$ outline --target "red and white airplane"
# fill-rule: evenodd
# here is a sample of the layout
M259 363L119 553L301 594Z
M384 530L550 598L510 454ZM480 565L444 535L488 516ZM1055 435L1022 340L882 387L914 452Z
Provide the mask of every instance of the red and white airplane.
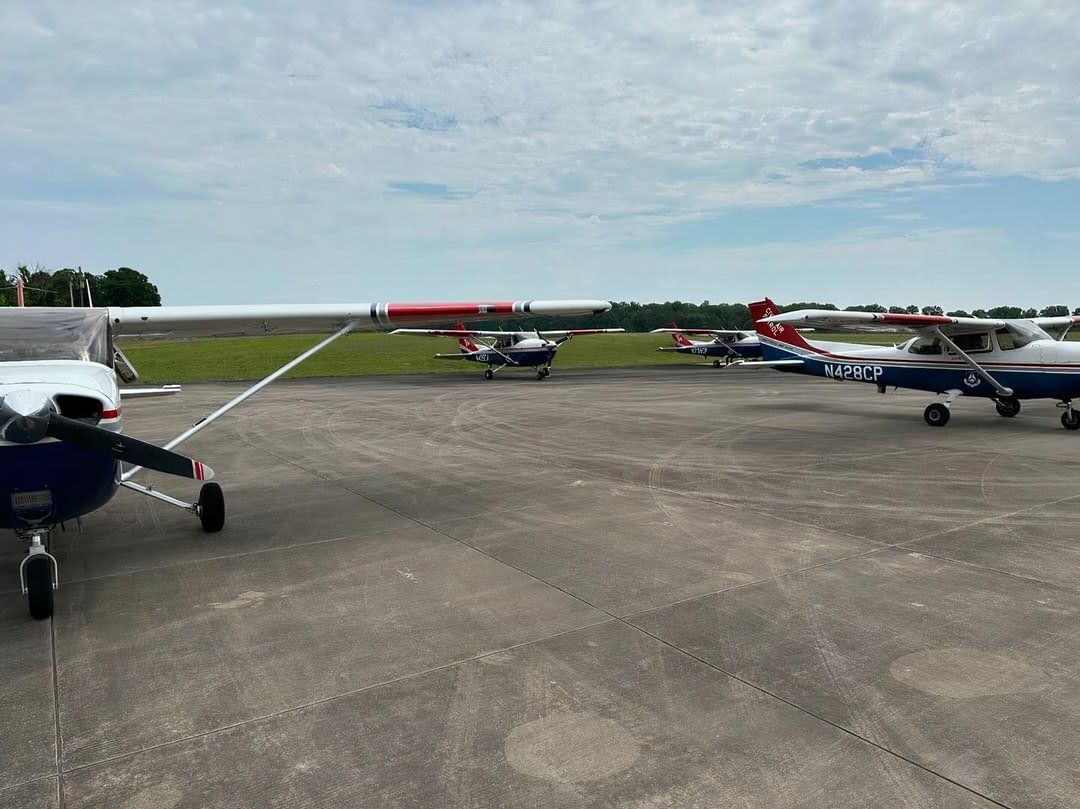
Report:
M441 360L462 360L480 363L487 366L484 372L485 378L490 381L498 370L505 368L535 368L537 380L542 380L550 375L553 361L560 346L576 336L594 334L624 332L622 328L564 330L516 332L474 330L466 329L464 323L458 323L454 329L426 329L404 328L393 330L392 334L418 335L457 338L460 348L459 354L435 354L433 358Z
M783 314L773 302L767 299L749 305L762 346L763 362L754 365L770 366L784 371L873 384L883 393L890 387L922 390L946 396L945 401L932 403L924 410L924 420L933 427L948 424L952 404L962 395L991 399L1001 417L1016 417L1024 399L1055 399L1064 410L1060 420L1067 430L1080 430L1080 414L1072 403L1080 394L1080 342L1065 342L1069 330L1080 321L1080 316L996 319L928 315L802 310ZM894 346L804 340L796 326L828 331L842 330L908 332L914 335Z
M218 483L204 483L196 503L187 503L132 479L142 468L207 482L214 474L208 466L173 450L300 363L348 333L443 322L514 319L530 316L595 314L610 310L610 303L594 299L481 303L372 303L309 305L180 306L125 308L0 308L0 529L11 529L30 546L18 573L33 618L51 616L59 566L48 550L49 533L58 525L93 512L109 501L121 486L196 514L207 533L220 532L225 520L224 498ZM122 400L175 393L179 388L121 388L117 379L133 383L138 375L113 341L137 335L202 337L329 332L331 334L161 447L122 435Z

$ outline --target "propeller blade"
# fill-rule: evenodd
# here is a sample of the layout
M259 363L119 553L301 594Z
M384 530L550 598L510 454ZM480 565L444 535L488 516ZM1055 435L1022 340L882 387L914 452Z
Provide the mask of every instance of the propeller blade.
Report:
M209 480L214 476L212 469L193 459L148 443L99 427L61 416L52 414L45 432L50 437L133 464L168 474L198 480Z

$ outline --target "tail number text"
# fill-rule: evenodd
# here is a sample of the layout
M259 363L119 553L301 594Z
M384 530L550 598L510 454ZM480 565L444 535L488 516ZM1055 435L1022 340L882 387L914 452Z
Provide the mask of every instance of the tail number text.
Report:
M824 374L828 378L839 380L869 382L877 382L883 373L883 368L879 366L843 364L824 364Z

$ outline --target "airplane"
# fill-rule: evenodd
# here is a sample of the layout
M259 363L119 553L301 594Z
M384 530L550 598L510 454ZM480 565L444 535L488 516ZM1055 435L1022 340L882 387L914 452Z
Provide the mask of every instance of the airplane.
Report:
M19 567L20 585L34 619L51 617L60 574L56 558L47 551L52 530L95 511L110 501L122 487L188 511L199 519L203 532L217 533L225 523L224 495L209 466L173 450L297 365L350 332L388 330L398 326L542 316L597 314L610 310L610 303L594 299L481 303L374 303L295 305L247 305L80 308L0 308L0 529L10 529L30 546ZM138 380L137 372L113 341L142 335L196 337L313 333L329 335L160 447L122 434L122 407L129 399L176 394L178 386L155 388L120 387ZM132 479L143 468L203 482L197 502L189 503Z
M992 319L940 315L898 314L806 310L784 313L769 299L749 304L762 347L763 361L755 364L784 371L873 384L884 394L889 387L927 391L946 396L945 401L932 403L925 408L924 419L929 426L941 427L949 423L953 403L962 395L991 399L1001 417L1014 417L1020 412L1022 399L1056 399L1064 410L1060 421L1067 430L1080 430L1080 411L1074 408L1073 399L1080 395L1080 343L1065 342L1070 329L1080 321L1080 316ZM795 326L824 330L899 331L915 335L893 346L887 346L805 340Z
M695 328L681 329L673 322L668 327L655 329L649 333L671 333L675 347L659 347L656 351L668 351L705 357L716 357L712 363L714 367L726 366L736 360L761 357L761 353L759 340L755 332L743 330L701 329ZM714 339L708 341L692 341L685 335L708 335Z
M496 372L504 368L536 368L536 378L541 381L550 375L552 362L561 344L579 335L624 332L622 328L514 332L473 330L466 329L463 323L459 323L452 329L429 329L399 328L390 334L418 335L457 338L460 348L459 354L435 354L433 358L441 360L462 360L480 363L488 366L484 372L485 379L492 380Z

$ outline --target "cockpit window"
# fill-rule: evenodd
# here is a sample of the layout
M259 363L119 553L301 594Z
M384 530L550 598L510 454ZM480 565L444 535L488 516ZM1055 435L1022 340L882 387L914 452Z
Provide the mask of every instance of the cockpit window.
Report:
M908 349L910 353L922 355L938 355L942 354L942 345L940 339L936 337L919 337L910 342Z
M1013 335L1007 328L1003 328L996 331L996 335L998 346L1000 350L1012 350L1018 347L1017 346Z
M959 334L951 337L952 342L962 351L966 353L973 353L990 351L990 338L988 333L984 332L983 333L965 334Z

